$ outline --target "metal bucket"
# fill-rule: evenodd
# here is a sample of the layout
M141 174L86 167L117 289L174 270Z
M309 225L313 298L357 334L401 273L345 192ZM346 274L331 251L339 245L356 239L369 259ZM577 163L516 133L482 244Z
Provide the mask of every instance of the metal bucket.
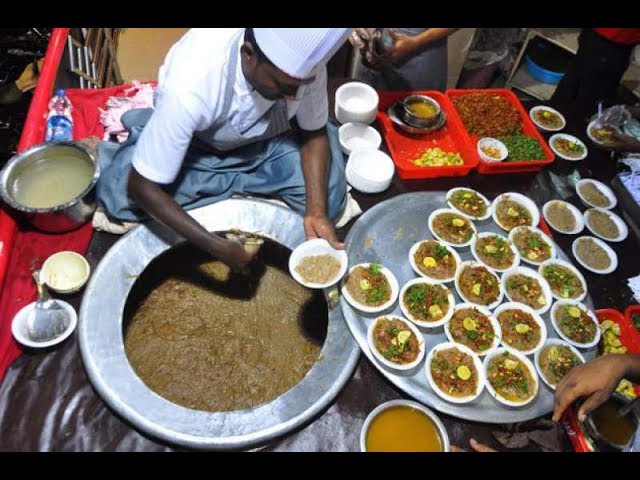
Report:
M100 173L99 167L94 156L79 144L72 142L59 142L57 143L42 143L34 146L12 157L0 172L0 195L5 203L25 216L34 227L43 231L56 233L74 230L88 222L92 217L97 205L95 189ZM65 203L47 208L33 208L20 204L15 197L15 185L17 178L29 169L42 162L61 155L78 158L89 163L93 171L93 176L89 184L81 193Z

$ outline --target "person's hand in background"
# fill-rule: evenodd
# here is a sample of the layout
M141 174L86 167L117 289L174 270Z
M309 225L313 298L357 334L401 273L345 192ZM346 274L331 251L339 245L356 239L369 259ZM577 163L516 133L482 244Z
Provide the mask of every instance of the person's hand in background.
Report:
M473 452L496 452L498 451L488 446L477 441L473 438L470 438L469 443L470 446ZM451 445L451 452L467 452L469 451L455 445Z
M615 130L611 130L609 139L606 144L601 145L603 148L617 152L634 153L640 153L640 141L629 135L619 132Z
M391 45L380 57L378 62L382 65L387 65L400 66L419 52L419 45L417 41L417 37L402 34L389 29L389 35L392 41Z

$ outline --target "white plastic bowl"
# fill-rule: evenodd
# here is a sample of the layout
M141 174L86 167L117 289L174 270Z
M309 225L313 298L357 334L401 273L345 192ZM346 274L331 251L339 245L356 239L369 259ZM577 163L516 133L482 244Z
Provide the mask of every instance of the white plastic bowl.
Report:
M585 359L581 353L572 345L560 339L554 338L548 338L544 345L534 354L534 363L539 376L547 386L553 390L555 390L557 384L552 384L546 377L543 373L542 369L540 365L540 358L542 353L547 347L556 346L563 346L568 348L579 358L582 363L586 363Z
M491 347L485 351L476 352L478 356L483 356L498 347L501 341L502 334L500 325L495 317L491 312L491 311L484 307L470 303L463 303L455 305L453 312L452 317L445 325L444 331L446 336L450 342L461 343L453 337L450 329L452 320L457 311L465 309L475 309L479 312L487 317L494 330L494 336Z
M544 218L547 224L557 232L565 234L579 234L584 228L584 221L582 213L575 206L568 202L560 200L550 200L543 205L542 212ZM563 230L554 225L549 218L549 209L555 204L561 204L566 206L575 218L576 226L571 230Z
M474 235L477 233L477 230L474 223L467 216L461 215L461 213L456 210L452 209L446 209L442 208L434 210L429 216L428 219L428 227L434 237L439 241L445 245L458 248L462 248L470 245L473 240ZM450 242L442 238L435 230L433 226L433 222L437 216L444 213L448 213L462 218L462 219L470 224L473 232L469 240L463 243L458 244Z
M394 315L385 315L375 319L369 326L367 334L367 338L370 349L375 358L385 366L391 369L401 371L410 370L418 365L423 360L425 353L425 345L423 336L415 326L405 318ZM418 355L414 361L406 364L398 364L389 360L382 355L374 345L373 335L375 327L379 321L384 318L387 318L391 320L401 320L411 332L416 336L419 344L419 351Z
M404 284L399 295L399 301L400 307L405 317L418 326L425 328L434 328L439 327L447 323L453 314L455 304L455 300L449 288L437 281L433 281L426 278L415 278ZM403 300L404 295L409 287L419 284L424 284L436 286L441 286L447 293L447 297L449 304L448 312L440 319L432 322L420 320L413 316L405 304Z
M507 158L508 154L508 150L505 144L499 140L489 137L485 137L478 140L477 145L477 152L481 159L486 162L495 163L502 162ZM490 147L497 148L500 154L498 158L494 158L486 154L482 149L483 147L485 148Z
M294 279L299 283L309 288L319 289L326 288L338 282L346 273L348 262L348 258L345 250L336 250L329 244L327 240L320 238L316 238L304 242L294 249L289 258L289 270ZM298 272L295 269L298 265L305 257L322 255L327 254L339 261L340 265L340 269L337 275L332 279L325 283L305 282Z
M466 346L458 343L450 342L444 342L434 346L427 355L426 363L426 372L428 381L430 386L437 395L449 402L459 404L469 403L477 399L483 392L486 382L485 370L478 355ZM441 390L433 378L430 366L433 358L436 353L443 350L447 350L453 348L472 357L474 366L476 370L478 379L477 386L474 394L466 397L454 397Z
M601 182L591 178L587 178L579 180L576 184L576 192L578 196L586 207L611 209L617 205L617 198L613 192L608 186ZM599 207L596 205L591 203L584 197L580 191L580 187L587 183L593 183L603 194L609 198L610 204L606 207Z
M520 263L520 255L517 249L513 246L508 238L496 233L492 232L480 232L474 236L471 245L471 252L473 256L476 260L484 265L488 268L494 271L499 272L505 272L519 265ZM502 238L505 242L509 242L510 246L510 250L513 252L514 256L512 263L508 267L500 269L491 266L484 262L476 251L477 241L482 238L488 237L492 237L495 236Z
M527 368L528 368L534 383L533 388L534 392L528 399L522 402L516 402L505 398L497 393L487 378L486 387L490 394L499 402L505 405L513 407L522 407L532 402L536 398L539 388L539 382L537 373L535 368L531 361L522 354L516 351L510 351L504 348L499 348L485 356L484 363L485 373L488 377L488 366L492 360L505 352L509 352L512 355Z
M422 242L428 241L426 240L422 240L415 243L411 248L409 252L409 262L411 266L415 273L422 277L434 280L434 281L444 283L448 283L454 281L455 277L455 271L450 278L443 279L439 279L430 276L422 272L418 267L414 259L414 255L419 248ZM452 255L455 260L456 264L456 268L461 263L461 259L459 255L453 247L443 244L437 240L431 240L439 243Z
M386 190L389 186L392 180L395 169L392 159L385 153L376 149L362 149L351 152L345 170L345 175L347 180L350 185L359 191L366 193L377 193Z
M374 313L383 311L392 306L395 302L398 296L399 290L399 284L394 274L390 270L383 266L382 266L381 271L386 277L389 283L391 290L391 295L388 301L381 305L373 307L362 304L358 302L351 296L346 287L346 280L343 280L341 289L341 293L350 305L359 310L368 313ZM361 266L367 268L372 264L369 263L363 263L352 266L349 270L350 274L356 267Z
M550 246L550 260L556 258L557 254L557 250L553 241L543 232L540 229L532 227L521 226L517 227L510 232L508 238L512 243L515 249L517 250L514 240L515 235L522 229L537 233L541 236L546 243ZM521 260L527 263L538 266L544 262L529 259L524 255L519 252Z
M447 193L446 196L447 205L452 209L455 210L462 215L472 220L480 221L485 220L491 216L491 203L484 195L477 191L473 189L464 187L458 187L450 189ZM486 206L486 213L483 215L478 217L474 217L458 209L450 200L451 196L458 191L469 191L473 192L479 196L484 202Z
M538 272L530 268L519 266L503 274L501 280L502 288L510 302L516 302L510 295L507 289L507 281L514 275L519 274L537 280L542 290L546 304L538 308L531 307L535 312L541 315L550 309L553 302L553 296L549 285L545 278Z
M588 156L588 150L585 144L578 138L572 135L565 134L561 133L558 133L551 136L548 143L553 152L561 158L570 161L578 161L582 160ZM559 151L554 145L554 141L558 139L564 139L579 145L584 149L583 153L576 157L572 157L565 154Z
M609 210L601 208L590 208L584 212L584 218L585 224L588 230L595 235L604 240L611 242L620 242L626 239L628 235L628 228L626 224L618 215L614 213ZM603 236L597 232L591 227L590 222L590 217L593 210L596 210L608 215L611 220L615 223L618 228L619 232L618 236L614 238L608 238Z
M511 231L498 221L496 212L498 204L503 200L510 200L519 204L529 211L530 215L531 215L532 227L537 227L540 220L540 214L536 204L529 198L521 194L514 192L506 192L495 198L491 206L491 215L496 224L505 231Z
M456 290L463 301L475 305L487 308L488 310L492 310L498 306L502 302L504 295L504 291L499 276L493 271L481 263L476 261L465 261L460 264L456 272L455 283ZM467 267L481 267L485 269L497 279L499 290L498 298L490 304L486 305L478 304L469 300L460 289L459 278L464 268Z
M14 337L18 342L25 346L33 348L47 348L59 344L70 336L75 329L77 324L77 314L74 308L68 303L64 301L56 299L55 301L65 310L68 322L64 331L56 337L47 341L34 341L29 333L29 325L31 316L35 314L35 309L36 301L25 306L17 312L12 321L11 330Z
M594 313L581 302L560 300L554 304L550 314L551 322L557 334L566 342L578 348L587 349L596 346L600 340L601 336L601 331L599 323ZM588 315L595 325L595 334L594 339L590 342L584 343L580 343L572 340L563 333L559 327L556 318L556 312L558 308L566 305L571 305L577 307Z
M339 141L343 151L346 155L350 155L354 151L362 149L378 149L381 144L381 135L375 128L363 123L357 123L351 122L341 126L338 131Z
M572 252L577 261L586 269L597 274L607 274L616 270L618 266L618 257L616 253L608 244L597 238L590 236L581 236L572 242ZM605 269L596 269L590 266L580 258L577 253L577 249L578 243L584 239L590 239L604 250L610 258L611 263L609 267Z
M378 108L379 100L378 92L370 86L361 82L350 82L340 86L336 91L335 98L335 116L338 122L342 124L353 122L357 122L366 124L370 124L375 120Z
M84 256L72 251L62 251L54 254L47 258L43 264L40 275L42 279L50 289L59 293L68 294L79 291L86 283L90 275L90 266Z
M367 438L369 429L371 424L375 419L379 415L390 408L403 407L411 408L421 412L432 421L439 435L443 452L450 452L450 441L445 426L434 412L418 402L402 399L398 399L385 402L378 406L368 414L364 422L361 430L360 439L360 448L361 452L367 452ZM406 433L400 430L401 426L393 426L397 428L391 434L395 436L402 436Z
M576 302L580 302L586 297L587 293L587 284L581 272L573 265L565 261L557 259L550 259L539 265L538 271L539 274L544 277L543 272L546 267L550 265L559 265L568 269L575 275L578 277L582 284L583 289L583 293L577 297L572 299L563 297L554 293L551 284L547 281L552 293L552 296L558 300L570 300Z
M566 124L566 120L564 116L558 111L550 107L546 106L535 106L529 111L529 115L534 124L540 129L545 131L556 132L561 130L565 128ZM551 112L558 116L562 120L562 125L554 128L546 126L540 122L536 119L534 114L540 111L544 111L545 110Z
M540 340L535 346L527 350L521 351L506 343L504 330L502 330L502 326L500 325L502 334L501 343L504 348L511 352L516 352L525 355L531 355L538 351L544 344L548 336L547 328L544 321L537 312L526 305L518 302L506 302L498 307L494 312L494 315L499 324L498 316L503 312L507 310L519 310L532 316L533 319L540 328Z
M587 127L586 132L591 141L600 146L607 146L607 142L602 142L597 139L592 135L591 131L593 127L597 124L598 120L594 119L589 123ZM619 132L620 133L622 133L619 127L616 126L608 125L608 127Z

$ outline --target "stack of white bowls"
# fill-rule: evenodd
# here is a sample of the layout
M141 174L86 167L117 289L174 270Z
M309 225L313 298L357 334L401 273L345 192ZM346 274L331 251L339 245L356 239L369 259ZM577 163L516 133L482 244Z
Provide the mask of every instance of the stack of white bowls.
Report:
M346 179L353 188L366 193L376 193L386 190L391 182L395 169L392 159L379 149L382 140L378 131L369 125L375 120L378 108L379 100L377 92L370 86L361 82L351 82L343 85L337 89L335 99L335 117L342 125L339 130L339 136L340 144L344 153L349 156L346 168Z

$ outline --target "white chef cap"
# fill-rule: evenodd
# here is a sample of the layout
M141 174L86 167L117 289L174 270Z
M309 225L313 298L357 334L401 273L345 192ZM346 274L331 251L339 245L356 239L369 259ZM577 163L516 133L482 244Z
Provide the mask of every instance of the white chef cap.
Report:
M343 28L253 28L254 35L259 48L274 65L287 74L295 78L302 79L310 77L317 66L328 61L336 52L349 36L351 29Z

